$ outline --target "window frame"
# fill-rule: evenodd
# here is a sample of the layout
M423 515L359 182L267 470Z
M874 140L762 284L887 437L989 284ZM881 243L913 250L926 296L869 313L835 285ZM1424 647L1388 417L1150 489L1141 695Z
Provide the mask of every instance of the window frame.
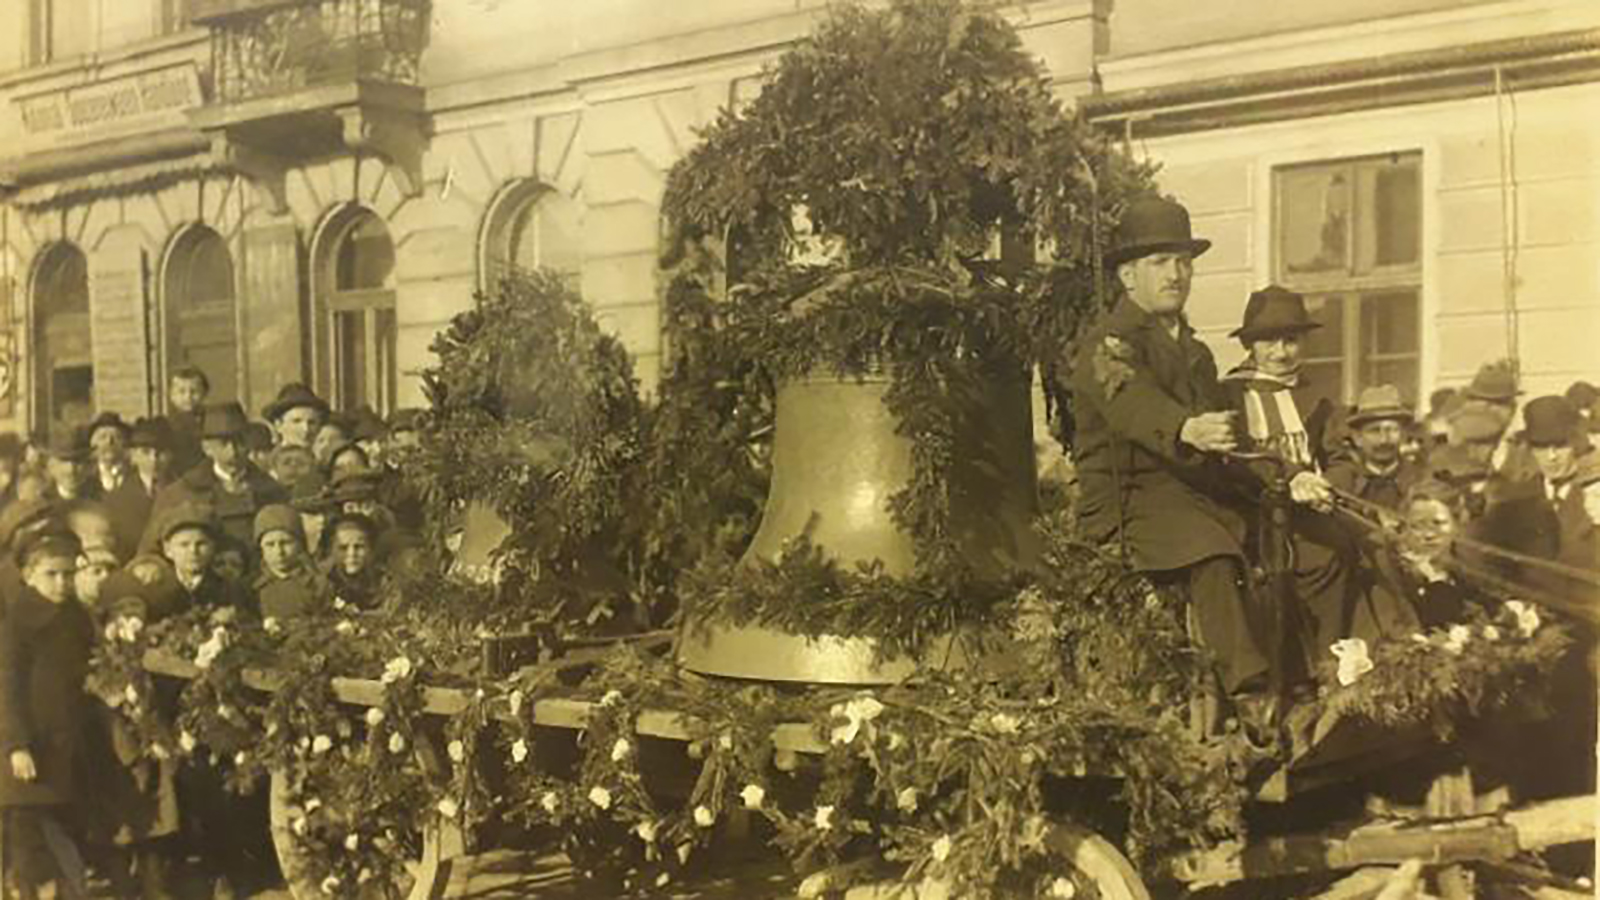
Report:
M398 405L399 369L398 365L399 331L397 276L394 269L389 270L386 286L340 290L337 286L337 269L341 247L368 218L380 224L393 252L398 249L388 222L373 209L350 203L331 213L319 230L314 245L311 342L313 380L322 396L326 396L335 409L344 410L367 404L382 416L391 413ZM347 398L338 376L344 367L340 315L352 313L362 314L363 389L360 397ZM383 312L390 313L391 340L380 345L379 320Z

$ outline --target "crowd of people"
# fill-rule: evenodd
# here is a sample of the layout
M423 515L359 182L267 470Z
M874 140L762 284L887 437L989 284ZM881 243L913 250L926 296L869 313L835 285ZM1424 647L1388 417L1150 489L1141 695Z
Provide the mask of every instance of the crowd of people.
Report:
M1070 383L1080 523L1087 537L1119 545L1133 566L1186 599L1192 633L1213 659L1220 706L1247 729L1270 736L1347 641L1398 640L1494 612L1504 602L1535 603L1577 623L1582 644L1600 609L1600 459L1591 437L1600 429L1600 391L1580 380L1560 394L1527 397L1512 362L1487 362L1466 386L1435 391L1422 413L1408 406L1398 385L1370 384L1348 408L1332 402L1305 359L1307 336L1320 327L1303 295L1274 285L1247 297L1240 326L1231 333L1245 351L1243 363L1223 374L1184 316L1195 259L1211 242L1194 236L1187 211L1176 201L1151 195L1129 204L1107 263L1123 290L1116 305L1078 345ZM1569 689L1582 717L1565 723L1566 748L1580 765L1592 740L1593 689Z
M56 426L44 441L0 434L0 545L10 552L0 563L0 861L5 897L71 896L82 848L120 896L170 897L171 857L186 850L228 858L251 841L226 824L242 805L223 796L218 771L178 774L173 766L144 758L115 713L88 700L84 688L93 647L108 625L128 615L147 623L190 609L231 610L242 619L269 624L336 603L367 611L383 603L382 579L420 531L420 502L399 479L398 463L416 445L422 412L400 409L385 420L367 408L342 416L303 384L286 384L253 422L238 402L208 404L208 376L198 368L184 368L169 379L169 414L130 421L106 411L83 427ZM253 813L250 829L265 834L265 812L242 800ZM218 871L215 889L226 897L233 887Z

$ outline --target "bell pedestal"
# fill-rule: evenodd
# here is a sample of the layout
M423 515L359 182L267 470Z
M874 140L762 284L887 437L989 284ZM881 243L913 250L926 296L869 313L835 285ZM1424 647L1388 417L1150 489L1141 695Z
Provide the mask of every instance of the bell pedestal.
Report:
M771 485L760 525L743 562L777 561L790 541L803 535L842 567L875 560L886 574L902 578L914 572L916 556L912 539L894 520L888 504L913 475L912 442L896 432L898 421L884 402L890 384L887 377L855 378L816 373L781 385L776 397ZM1000 577L1013 567L1030 565L1038 556L1032 522L1037 500L1028 380L1020 366L1004 370L956 396L961 410L953 452L960 465L951 480L952 531L963 555L980 577ZM921 658L880 658L875 640L849 635L800 636L755 624L742 626L690 619L679 638L678 661L684 668L700 674L772 681L866 685L902 682L919 668L963 667L967 664L949 636L929 643Z

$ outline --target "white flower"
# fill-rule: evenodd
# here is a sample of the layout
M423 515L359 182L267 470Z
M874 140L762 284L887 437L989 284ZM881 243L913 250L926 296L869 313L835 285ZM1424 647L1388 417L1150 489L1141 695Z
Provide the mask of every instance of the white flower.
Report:
M397 754L401 753L406 749L407 743L405 738L398 731L391 734L388 743L388 750L393 754Z
M359 835L355 833L351 833L344 841L344 846L348 852L356 852L360 846L360 839Z
M1077 895L1077 888L1075 882L1066 877L1058 877L1051 883L1049 897L1061 900L1074 900Z
M341 597L335 597L333 604L333 608L337 611L343 611L350 605Z
M316 735L311 744L311 750L314 755L322 755L332 749L333 745L332 739L326 735Z
M845 724L834 727L830 739L832 744L850 744L856 739L862 725L875 719L883 712L884 706L869 694L863 694L843 704L836 704L829 711L834 718L842 718L846 720Z
M681 843L676 848L676 854L681 864L686 864L692 852L692 844L688 843Z
M947 860L952 848L952 841L948 835L943 835L934 841L931 847L932 855L935 861L941 863Z
M609 707L621 702L623 699L622 691L613 689L606 692L600 700L601 707Z
M519 738L511 745L511 755L515 763L521 763L525 761L529 754L529 747L524 739Z
M331 896L337 893L341 885L341 881L336 875L330 875L322 881L321 886L322 891Z
M303 808L307 815L313 813L322 807L322 803L319 798L312 797L306 801Z
M997 734L1012 735L1018 734L1021 726L1021 721L1018 717L1005 713L995 713L990 717L989 725Z
M1542 623L1536 608L1521 601L1512 600L1505 604L1506 609L1515 616L1519 633L1524 639L1530 638L1538 631Z
M813 900L827 893L829 882L826 871L815 871L805 877L805 881L800 882L797 893L803 900Z
M447 752L450 759L456 763L462 763L465 759L466 754L464 743L458 739L451 741L447 747Z
M389 660L386 664L384 672L380 679L383 684L391 684L409 678L413 671L413 665L407 656L400 656Z
M381 708L373 707L368 709L365 715L365 720L368 725L375 728L382 724L386 717L385 713Z
M344 635L348 635L353 634L356 630L356 624L349 620L341 620L335 627L335 631L339 634Z
M159 761L163 761L170 758L170 752L163 744L157 743L150 746L150 755L155 759Z
M1443 646L1449 652L1455 655L1460 655L1464 650L1471 637L1471 629L1464 625L1455 625L1450 628Z
M614 762L621 762L629 756L632 750L630 743L624 738L618 738L613 746L610 759Z
M730 752L733 748L733 739L731 733L723 732L718 739L718 745L721 750Z
M266 633L271 635L275 635L280 633L282 629L278 619L276 617L268 616L263 621L263 628Z
M123 696L127 704L132 705L137 705L140 701L140 694L134 685L130 684L126 686Z
M671 882L671 876L669 872L662 872L655 878L655 886L660 887L665 887Z
M208 670L226 648L228 643L228 633L226 628L219 626L214 628L211 637L201 644L197 649L194 665L201 670Z
M524 695L522 689L514 689L509 696L509 707L510 715L514 718L519 717L520 711L524 701Z
M548 814L555 814L559 806L559 797L553 792L546 792L541 799L541 805Z
M108 637L121 642L130 643L137 641L144 624L142 618L135 616L123 616L107 627Z
M693 812L693 818L697 826L704 828L709 828L715 823L715 817L712 811L704 805L698 805Z
M741 792L741 797L747 809L760 809L765 799L765 791L763 787L754 783L745 785Z
M913 787L907 787L898 792L896 799L897 808L903 811L909 813L915 812L918 806L918 791Z
M804 900L815 900L825 895L828 891L830 884L830 876L828 871L819 871L805 878L797 889L798 897Z
M903 747L906 742L904 736L898 732L890 732L888 738L888 749L892 752L897 751Z
M294 833L298 836L304 836L308 830L309 822L304 816L296 816L291 823L291 827Z
M1350 638L1335 641L1329 649L1338 660L1337 679L1342 686L1351 686L1373 669L1374 665L1369 656L1366 642L1360 638Z
M832 826L832 817L836 807L829 805L816 807L814 818L814 823L817 829L825 831L830 830Z
M602 810L608 810L612 802L612 796L608 789L602 786L595 786L588 794L588 798L591 803Z
M436 808L439 813L446 818L453 819L459 814L459 807L453 799L446 797L439 801Z
M180 733L178 740L180 749L186 754L192 753L197 746L197 742L194 736L186 730Z
M249 757L247 751L241 750L235 754L233 761L236 766L243 766L247 764Z
M1491 624L1483 628L1482 633L1484 638L1489 641L1496 641L1501 637L1501 633L1499 629Z
M658 835L658 825L653 821L642 821L637 824L633 830L634 834L646 843L653 843L656 839Z

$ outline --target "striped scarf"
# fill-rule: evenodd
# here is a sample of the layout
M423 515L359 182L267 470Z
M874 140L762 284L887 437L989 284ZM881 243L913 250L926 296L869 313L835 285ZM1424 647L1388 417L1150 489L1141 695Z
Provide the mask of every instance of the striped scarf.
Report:
M1227 374L1225 380L1242 382L1244 387L1242 399L1249 437L1253 446L1260 450L1268 452L1291 464L1311 468L1315 467L1309 436L1299 413L1292 391L1299 383L1297 376L1282 377L1264 374L1251 368L1240 367Z

